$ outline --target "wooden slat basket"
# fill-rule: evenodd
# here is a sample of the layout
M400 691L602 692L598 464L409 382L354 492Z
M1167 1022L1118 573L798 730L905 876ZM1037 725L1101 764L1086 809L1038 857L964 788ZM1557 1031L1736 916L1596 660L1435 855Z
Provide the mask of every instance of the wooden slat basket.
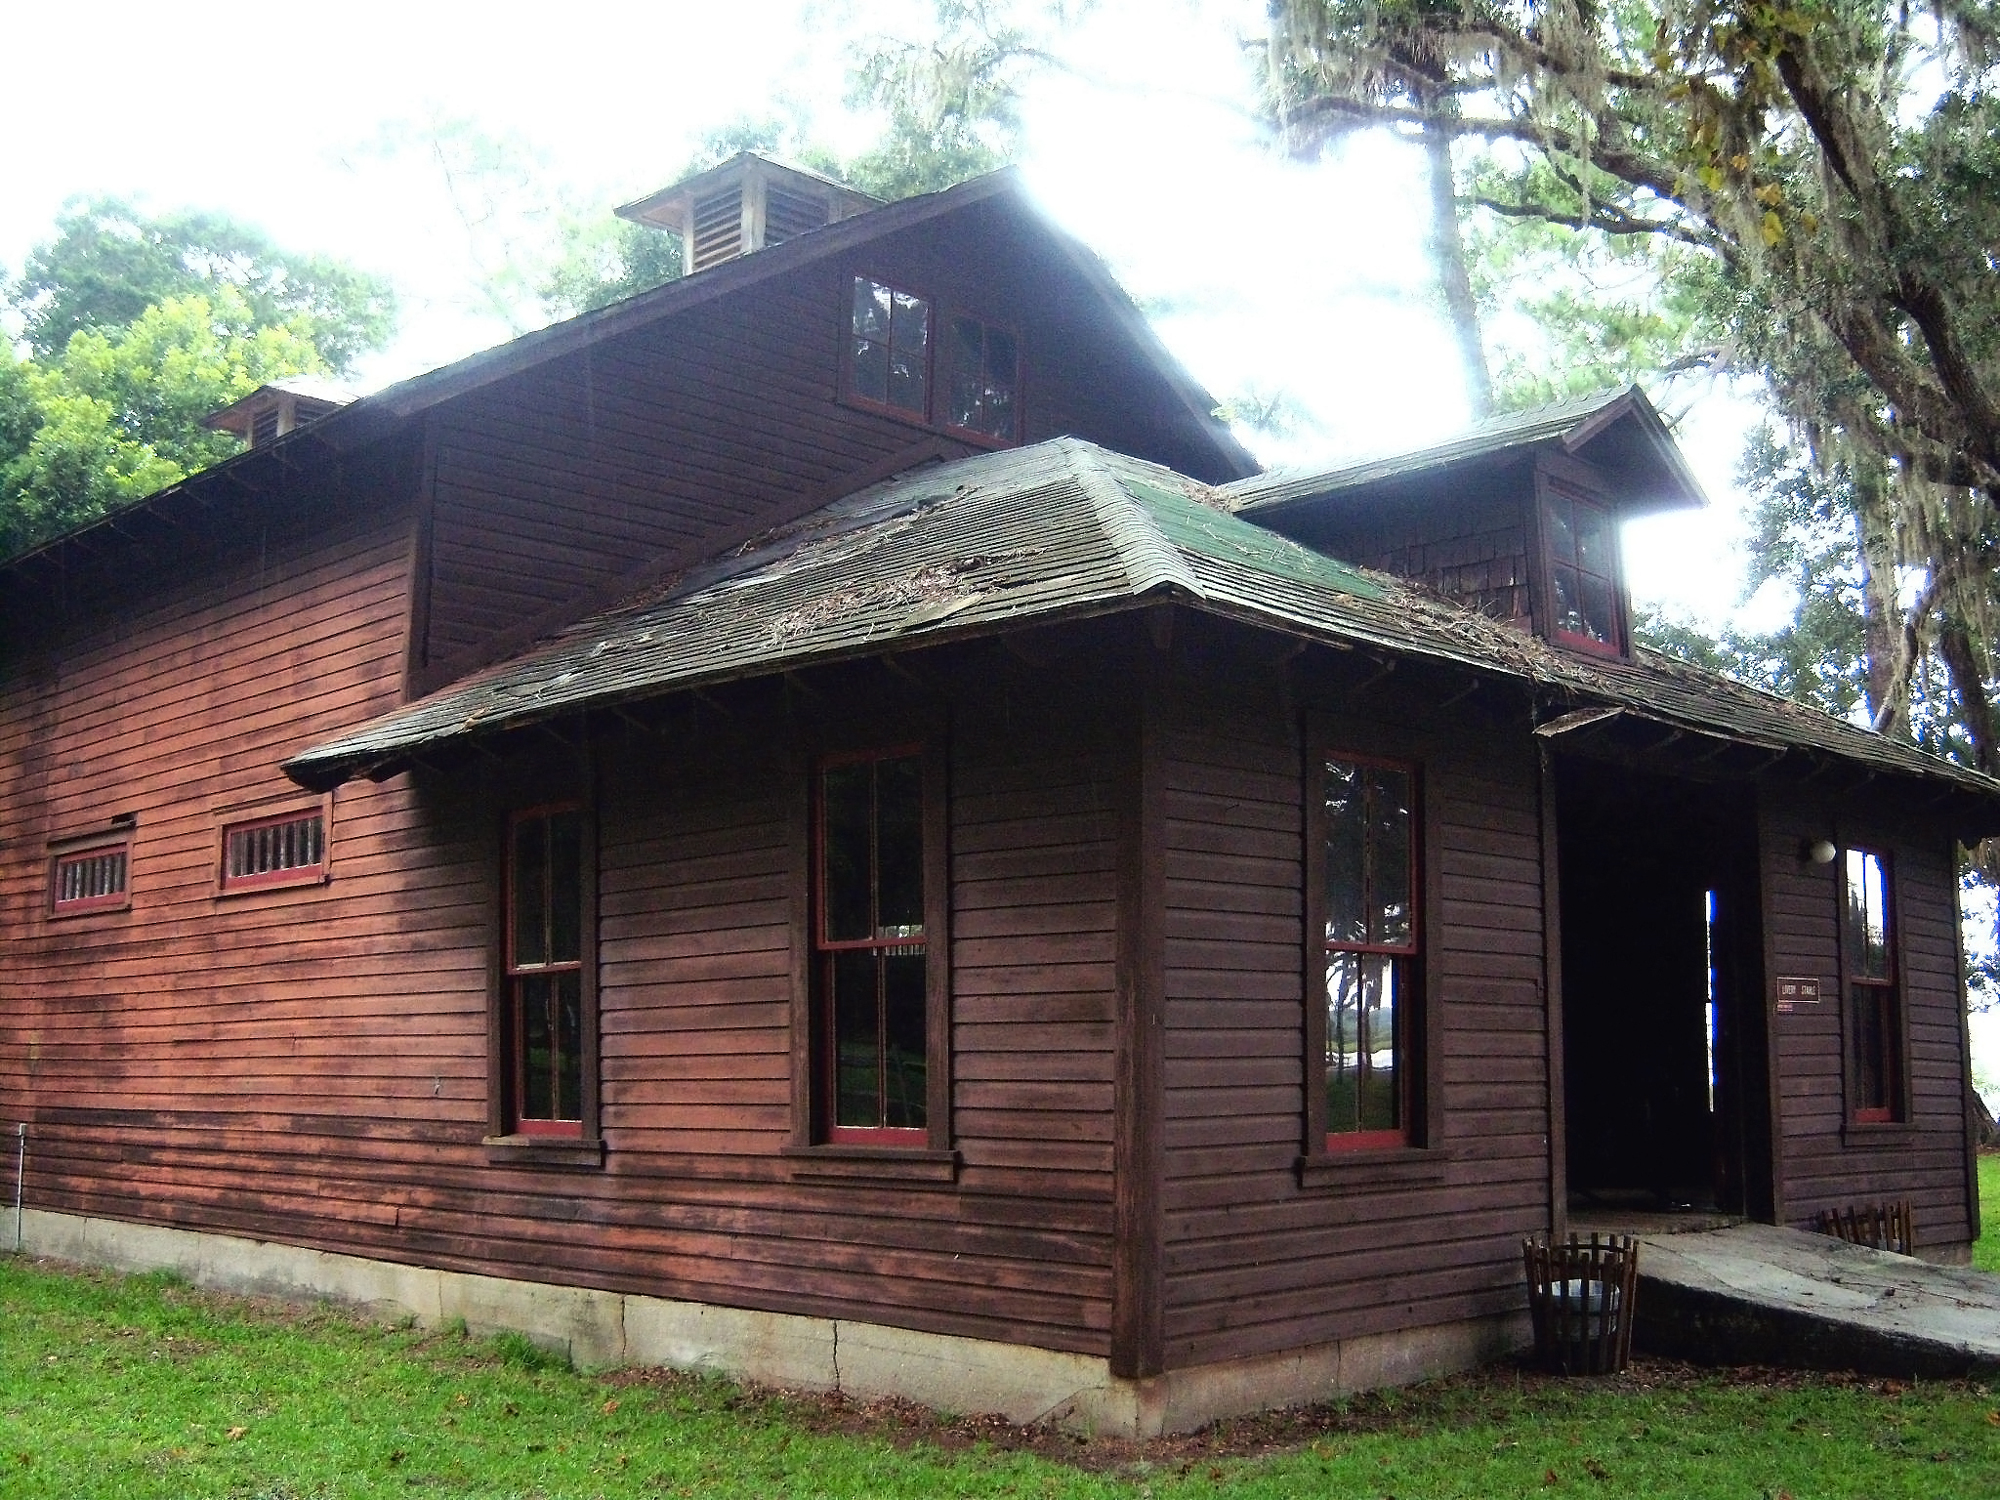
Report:
M1822 1210L1816 1217L1815 1228L1819 1233L1836 1237L1846 1242L1905 1255L1914 1254L1914 1225L1911 1204L1906 1200L1869 1205L1850 1205L1843 1209Z
M1573 1234L1562 1244L1534 1238L1522 1242L1537 1361L1549 1372L1568 1375L1597 1375L1623 1372L1629 1360L1638 1268L1638 1241L1632 1236L1591 1234L1586 1241Z

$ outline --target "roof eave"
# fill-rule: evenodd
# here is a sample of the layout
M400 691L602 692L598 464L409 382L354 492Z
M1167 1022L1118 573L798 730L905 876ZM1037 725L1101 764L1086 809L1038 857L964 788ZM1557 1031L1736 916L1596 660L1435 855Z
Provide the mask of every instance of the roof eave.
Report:
M501 735L570 717L740 683L780 677L805 668L839 665L915 649L928 649L1043 627L1112 617L1170 603L1206 608L1208 602L1174 582L1162 581L1119 595L1007 619L939 626L910 636L808 652L684 676L668 682L522 712L502 720L416 737L378 755L360 751L317 758L310 748L280 763L280 770L300 787L322 794L354 780L382 780L412 768L429 749ZM441 697L457 689L446 687L433 696Z

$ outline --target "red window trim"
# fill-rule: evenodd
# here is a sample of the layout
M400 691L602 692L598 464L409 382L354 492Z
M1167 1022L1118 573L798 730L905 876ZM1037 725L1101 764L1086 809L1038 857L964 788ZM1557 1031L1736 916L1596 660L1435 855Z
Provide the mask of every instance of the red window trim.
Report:
M52 917L64 918L98 912L128 909L131 903L131 870L133 838L130 830L107 837L92 836L86 839L67 841L50 851L47 875L47 914ZM123 858L122 877L118 890L101 895L62 900L59 895L61 874L64 866L118 852Z
M234 894L271 889L326 884L331 879L333 826L331 797L325 797L314 803L292 804L279 811L226 821L218 827L216 845L217 894ZM320 859L314 864L239 876L229 875L229 848L231 837L312 817L320 819Z
M1408 1130L1395 1130L1342 1133L1327 1132L1325 1146L1326 1153L1333 1155L1344 1153L1408 1146L1412 1142ZM1399 1082L1399 1088L1403 1090L1404 1097L1401 1103L1407 1113L1408 1091L1406 1085Z
M1535 490L1536 530L1543 586L1542 610L1547 638L1567 648L1612 659L1629 656L1630 627L1615 513L1610 506L1575 483L1543 471ZM1610 584L1613 640L1600 642L1588 635L1563 629L1556 621L1555 573L1558 565L1552 553L1548 513L1551 502L1556 499L1595 511L1605 517L1612 534L1612 571L1609 575L1587 574ZM1580 565L1575 568L1580 577L1585 575Z
M1884 998L1882 1067L1887 1104L1863 1106L1850 1104L1846 1117L1851 1124L1877 1125L1902 1123L1904 1116L1907 1023L1904 1015L1900 957L1900 924L1897 906L1899 888L1891 853L1875 845L1841 841L1834 866L1841 988L1842 1073L1850 1098L1860 1085L1855 1064L1855 990L1860 987ZM1850 971L1847 925L1847 856L1851 853L1869 854L1879 862L1884 878L1887 974L1883 979L1857 978Z
M508 1068L509 1095L504 1106L508 1134L578 1140L584 1137L584 1117L576 1120L532 1118L521 1114L521 1102L526 1096L526 1061L521 1032L517 979L573 972L579 975L580 1032L579 1041L579 1113L587 1119L592 1113L591 1067L594 993L585 964L590 956L594 841L585 827L583 838L579 923L579 959L524 966L514 963L515 829L524 820L574 812L587 821L587 810L580 801L560 801L516 809L507 814L503 850L502 968L504 1037Z
M976 311L951 306L933 294L863 268L852 268L842 283L849 293L840 315L837 399L843 404L917 428L946 435L957 442L994 451L1021 446L1026 410L1025 341L1016 325L993 320ZM925 347L925 408L921 413L864 395L857 390L854 375L852 308L852 283L862 278L924 301L929 311L930 324ZM939 330L948 317L963 317L1014 335L1016 348L1015 431L1011 439L998 439L973 429L959 427L939 412Z
M853 269L843 282L847 295L840 317L841 350L839 387L842 400L860 409L928 429L935 427L931 417L935 396L935 381L938 303L934 296L866 270ZM857 389L854 353L853 295L855 283L864 280L925 303L927 324L924 351L924 408L920 412L866 395Z
M1320 739L1311 743L1307 761L1309 891L1313 897L1308 918L1308 997L1316 1017L1307 1029L1312 1054L1308 1059L1309 1147L1326 1156L1420 1146L1417 1071L1422 1065L1417 1052L1424 1042L1416 1030L1423 1002L1422 951L1426 929L1425 790L1422 766L1414 760L1349 750ZM1324 888L1325 822L1323 775L1328 760L1399 771L1411 778L1410 938L1403 944L1331 943L1325 937L1327 894ZM1397 1055L1398 1112L1403 1123L1395 1130L1333 1132L1325 1129L1326 958L1335 952L1406 958L1406 993L1398 997L1399 1025L1404 1028Z
M976 313L961 310L950 314L947 323L961 319L978 323L984 332L1001 331L1013 339L1015 348L1013 389L1014 397L1012 436L999 438L972 428L960 427L946 414L937 421L938 428L956 439L997 450L1020 445L1025 405L1023 398L1023 341L1017 326L988 319ZM953 372L947 368L947 381Z
M923 1149L943 1133L930 1122L936 1117L939 1092L930 1074L936 1067L938 1017L931 1012L928 971L942 958L932 945L943 937L930 931L938 900L931 888L939 873L932 848L931 780L937 773L931 749L922 740L823 754L814 761L811 794L811 845L809 856L812 1010L817 1041L814 1071L818 1095L829 1116L819 1136L825 1145ZM825 863L826 854L824 773L834 767L913 757L918 761L922 780L926 933L917 938L834 940L825 935ZM831 999L822 967L823 956L843 951L922 950L927 958L926 1040L927 1047L926 1126L838 1126L830 1118L836 1093L838 1057L832 1043Z

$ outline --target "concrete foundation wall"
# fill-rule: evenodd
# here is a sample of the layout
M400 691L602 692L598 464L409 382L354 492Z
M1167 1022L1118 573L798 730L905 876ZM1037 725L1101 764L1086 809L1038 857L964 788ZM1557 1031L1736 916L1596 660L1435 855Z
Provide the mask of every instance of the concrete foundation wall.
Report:
M1227 1416L1408 1382L1494 1358L1526 1342L1526 1317L1478 1319L1173 1371L1140 1382L1113 1377L1104 1358L849 1321L770 1313L438 1270L228 1236L28 1209L22 1223L24 1253L132 1272L170 1270L203 1287L234 1293L333 1300L384 1318L412 1317L430 1327L461 1318L473 1334L515 1331L587 1368L656 1364L800 1390L839 1391L860 1398L898 1397L965 1413L997 1413L1016 1423L1048 1422L1067 1429L1137 1437L1190 1429Z

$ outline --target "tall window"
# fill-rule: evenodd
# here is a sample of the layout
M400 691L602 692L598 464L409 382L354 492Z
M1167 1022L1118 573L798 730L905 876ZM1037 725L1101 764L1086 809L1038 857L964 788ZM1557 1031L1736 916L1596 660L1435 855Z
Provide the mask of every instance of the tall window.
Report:
M816 874L816 981L827 1138L835 1143L921 1145L928 1125L928 956L923 758L919 750L906 748L832 761L821 767L818 790L819 856Z
M1550 631L1557 639L1603 652L1622 652L1615 528L1607 510L1552 486L1543 495L1543 525L1548 557Z
M945 418L947 425L1003 442L1013 443L1017 434L1018 344L1013 334L967 316L951 319L949 405Z
M511 819L507 859L507 936L508 1036L511 1071L510 1126L521 1134L581 1136L584 1101L585 997L583 972L585 891L583 813L576 807L553 807L525 811Z
M1326 1150L1401 1143L1409 1139L1412 1071L1410 1024L1415 998L1419 927L1417 904L1416 776L1413 767L1333 755L1323 758L1318 821L1321 866L1317 883L1324 979L1324 1102Z
M1892 888L1887 860L1876 852L1851 848L1843 851L1843 957L1846 985L1851 1118L1857 1122L1886 1122L1897 1118L1901 1087L1901 1035L1900 1002L1894 939Z
M925 419L929 415L929 368L930 304L924 299L860 275L854 278L851 317L852 386L854 395Z

